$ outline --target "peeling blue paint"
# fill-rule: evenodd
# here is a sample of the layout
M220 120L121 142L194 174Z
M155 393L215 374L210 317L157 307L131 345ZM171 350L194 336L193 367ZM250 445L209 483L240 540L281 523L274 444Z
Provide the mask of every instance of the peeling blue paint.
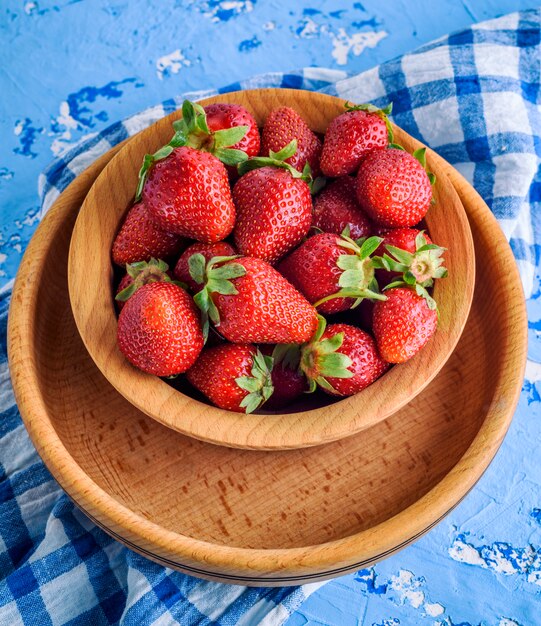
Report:
M14 177L14 172L6 167L0 167L0 179L3 180L10 180Z
M18 137L19 147L14 148L13 152L20 155L35 158L38 154L32 150L33 146L39 135L43 132L43 128L34 126L32 122L29 118L25 118L22 120L17 120L14 127L14 134Z
M531 511L530 515L537 523L541 525L541 508L535 508Z
M355 575L354 579L364 585L364 588L367 593L372 593L377 595L381 595L387 592L387 584L377 585L376 582L376 576L374 568L364 569L358 571Z
M261 46L262 43L255 34L252 39L246 40L241 41L238 47L240 52L249 52Z

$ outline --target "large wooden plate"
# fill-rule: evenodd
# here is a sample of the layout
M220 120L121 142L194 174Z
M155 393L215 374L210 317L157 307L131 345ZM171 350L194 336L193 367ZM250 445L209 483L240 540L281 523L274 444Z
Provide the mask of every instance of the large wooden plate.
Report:
M427 155L428 166L437 174L435 193L437 202L428 212L426 222L434 241L447 248L446 261L450 277L437 283L434 294L440 309L438 330L427 346L413 359L392 369L363 392L330 405L307 409L307 404L299 404L286 414L268 415L262 413L246 415L218 409L181 393L160 379L137 370L124 359L116 344L116 318L113 301L112 266L110 258L111 245L125 210L132 201L139 167L145 152L153 152L171 139L171 121L179 116L178 112L159 121L130 140L97 179L84 202L74 230L69 258L69 290L75 320L86 348L100 370L114 387L135 406L161 423L198 439L233 447L256 449L288 449L318 445L356 433L392 415L423 389L439 371L454 349L466 322L472 299L475 268L472 238L464 209L442 166L430 150ZM263 89L222 95L202 102L223 101L240 103L250 109L261 125L270 110L282 105L292 106L299 111L315 131L323 132L330 120L344 110L344 100L326 95L295 90ZM411 152L422 145L396 127L395 139Z
M218 581L258 585L289 585L337 576L376 562L404 547L440 521L473 487L494 456L508 428L518 400L526 358L526 311L514 258L496 222L476 192L450 166L439 160L456 186L468 213L479 259L475 297L466 329L452 357L423 393L392 417L357 435L317 448L275 452L234 450L197 441L166 428L137 410L109 385L87 353L78 334L70 308L65 270L71 233L79 207L95 177L116 150L110 151L69 186L39 227L26 252L15 284L9 320L9 359L16 398L28 431L44 462L74 501L99 525L126 545L158 562L191 574Z

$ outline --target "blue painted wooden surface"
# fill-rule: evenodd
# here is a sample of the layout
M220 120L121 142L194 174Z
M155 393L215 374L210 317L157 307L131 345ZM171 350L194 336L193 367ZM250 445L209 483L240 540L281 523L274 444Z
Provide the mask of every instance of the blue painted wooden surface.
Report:
M153 1L7 0L0 5L0 251L0 288L14 276L23 250L35 228L38 208L37 175L52 158L87 134L100 130L111 122L188 90L222 86L257 73L314 65L359 72L446 33L507 12L536 6L538 2L525 0L378 2L371 0L359 2L304 0L290 4L273 0L171 0ZM374 626L478 624L500 626L526 626L541 624L539 605L541 579L541 505L517 468L512 490L501 488L498 477L506 474L505 450L522 446L526 464L536 453L533 425L540 417L540 368L531 363L519 413L495 463L472 494L446 521L410 548L374 568L331 582L320 588L288 622L288 626L365 624ZM530 301L531 319L541 318L541 300ZM521 522L502 524L502 515ZM539 296L539 282L534 290Z

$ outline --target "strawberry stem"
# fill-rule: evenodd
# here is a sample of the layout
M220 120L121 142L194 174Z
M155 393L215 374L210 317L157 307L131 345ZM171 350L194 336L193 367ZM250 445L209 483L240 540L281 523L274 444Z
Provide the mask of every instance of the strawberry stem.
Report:
M246 269L240 263L230 263L239 255L213 257L206 263L203 254L197 253L190 256L188 263L190 275L202 288L194 297L194 302L201 311L201 319L205 343L208 337L209 327L209 318L215 326L220 326L220 317L219 312L212 298L212 293L217 293L225 295L235 295L239 292L231 281L246 274Z
M270 398L274 391L272 380L273 358L262 354L258 348L254 355L251 372L251 376L244 376L235 379L236 384L242 389L249 392L243 399L240 404L240 408L245 408L246 414L251 413L257 409L262 405Z
M319 319L318 327L312 339L301 347L300 369L307 378L309 385L308 393L314 392L318 385L334 394L338 393L328 381L326 377L337 378L351 378L355 374L348 369L353 364L350 357L337 351L342 345L344 338L344 332L337 333L331 337L322 340L321 338L326 328L326 321L321 315Z
M366 298L373 300L386 300L386 296L380 293L375 276L375 264L371 256L379 246L383 239L375 236L355 241L348 236L349 229L346 227L341 236L337 238L338 245L354 253L340 255L336 262L337 267L342 270L338 283L340 288L336 293L328 295L314 303L315 308L335 298L355 298L354 302L350 308L355 308Z
M141 261L130 264L126 264L126 270L128 274L134 281L115 296L115 300L122 302L126 301L143 285L155 282L170 282L187 290L187 285L179 281L173 281L167 273L169 268L168 264L162 260L153 258L148 262Z

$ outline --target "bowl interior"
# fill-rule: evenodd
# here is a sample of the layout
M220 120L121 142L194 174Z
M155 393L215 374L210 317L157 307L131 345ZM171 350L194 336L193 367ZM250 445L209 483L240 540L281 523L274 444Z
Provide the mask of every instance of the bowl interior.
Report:
M433 240L449 249L445 257L450 277L437 283L434 293L441 309L438 330L427 346L409 362L393 368L379 380L361 393L324 406L297 405L289 414L272 415L262 414L242 415L218 409L174 389L163 381L133 368L120 353L116 344L116 318L113 301L113 274L110 252L113 240L123 216L132 201L139 167L144 154L156 150L170 139L172 121L180 116L178 111L143 131L129 141L111 161L97 179L84 201L72 236L68 271L70 299L76 324L83 341L94 362L113 386L135 406L164 425L195 438L232 447L256 449L285 449L313 446L345 437L368 427L386 418L408 402L430 382L450 356L461 334L469 312L473 291L475 267L473 244L467 218L457 194L431 152L426 153L428 165L437 177L435 191L436 203L430 210L425 220ZM271 89L232 93L205 100L203 104L219 101L240 103L250 110L260 125L274 107L286 105L297 109L315 132L324 132L328 123L343 110L344 101L327 95L291 90ZM421 145L397 127L395 137L410 152Z

